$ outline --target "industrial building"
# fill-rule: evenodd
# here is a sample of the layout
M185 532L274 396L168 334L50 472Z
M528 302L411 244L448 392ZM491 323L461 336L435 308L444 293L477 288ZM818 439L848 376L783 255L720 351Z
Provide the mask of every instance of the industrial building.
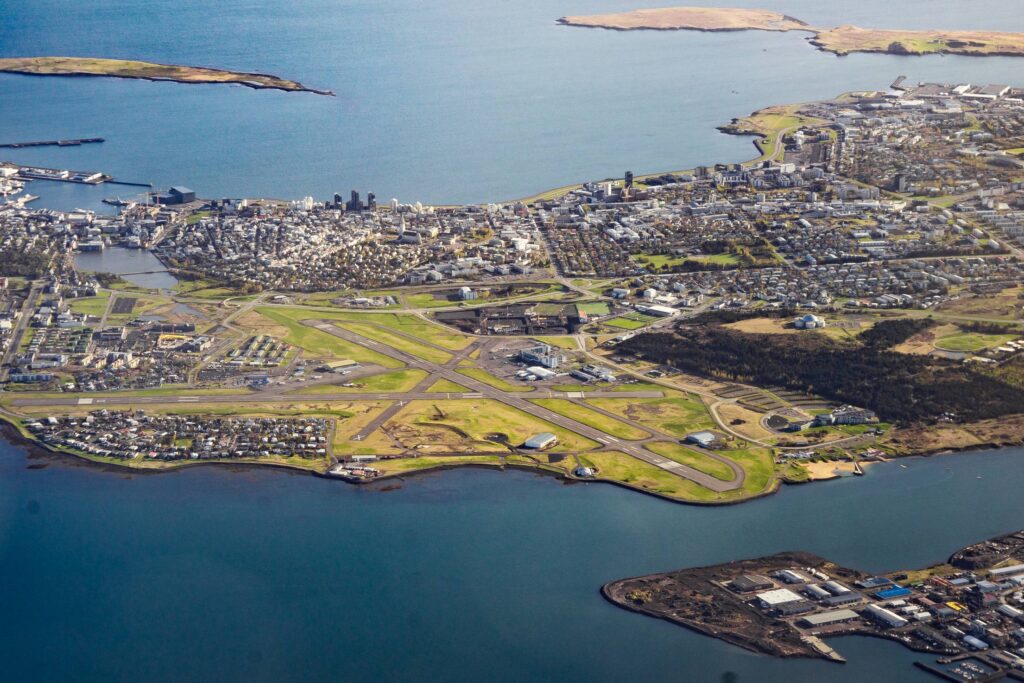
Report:
M717 436L713 433L709 431L701 431L688 434L684 440L688 443L694 444L704 448L709 448L714 445L717 440Z
M773 588L775 584L768 578L762 575L757 575L749 574L747 575L742 575L729 582L729 586L733 591L742 593L758 591L762 591Z
M196 200L196 195L194 191L189 188L181 186L173 186L165 193L158 194L156 198L156 203L164 205L177 205L190 203Z
M523 447L532 450L544 450L555 446L558 442L557 436L551 433L541 433L531 437L524 442Z
M846 623L853 621L860 617L857 613L849 609L842 609L832 611L813 614L802 617L799 623L802 627L809 628L814 628Z
M898 628L906 625L909 621L889 610L874 604L868 604L863 613L886 628Z
M785 588L778 588L780 589L771 590L760 593L756 595L759 605L764 609L774 609L785 603L801 601L803 600L797 593Z

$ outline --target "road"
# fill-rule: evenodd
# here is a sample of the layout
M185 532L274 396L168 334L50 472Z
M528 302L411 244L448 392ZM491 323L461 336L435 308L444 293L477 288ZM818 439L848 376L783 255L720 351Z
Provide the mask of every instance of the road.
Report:
M41 283L33 283L25 300L17 322L11 336L10 344L3 356L0 372L0 379L7 380L10 364L18 350L32 314L35 309L36 300L42 287Z
M482 398L481 392L437 393L424 390L404 392L349 392L300 394L283 392L264 391L241 394L204 394L197 392L190 394L188 389L182 389L174 394L139 396L127 392L122 396L107 393L94 396L78 393L67 396L38 397L14 395L8 400L12 407L24 407L94 405L123 406L129 404L212 403L314 403L326 401L396 401L458 399L474 400ZM664 395L658 391L637 391L633 392L587 392L587 398L659 398ZM575 399L583 395L579 392L536 391L529 394L531 398L550 398ZM438 377L427 377L432 384Z

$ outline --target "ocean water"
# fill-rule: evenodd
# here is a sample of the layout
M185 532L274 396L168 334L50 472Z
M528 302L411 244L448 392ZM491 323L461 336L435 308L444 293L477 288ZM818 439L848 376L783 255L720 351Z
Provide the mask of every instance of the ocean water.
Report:
M873 466L867 476L785 489L781 494L740 506L702 509L674 504L602 484L565 485L552 478L519 472L459 470L407 479L398 490L380 491L278 470L201 467L172 473L140 475L100 468L55 455L27 457L23 449L3 444L0 449L0 646L7 681L93 680L402 680L717 681L732 671L740 682L929 681L911 662L921 657L889 642L854 637L832 641L850 663L770 659L610 605L597 592L610 579L796 549L811 550L842 563L877 571L923 566L940 560L962 545L1021 527L1024 449L1012 449Z
M841 58L813 50L800 33L615 32L556 26L558 16L632 9L638 4L618 0L441 0L307 0L283 3L266 0L182 0L166 4L143 0L33 1L0 0L0 56L55 54L131 58L274 73L338 93L335 98L224 86L0 75L0 137L4 142L103 135L108 142L74 149L0 150L0 159L68 168L101 170L128 181L188 185L204 196L328 197L354 187L382 198L439 203L501 201L582 180L683 168L753 157L751 139L720 135L714 127L765 105L825 98L849 89L884 88L900 73L914 80L1019 82L1023 60L1010 58L853 56ZM1024 30L1024 13L1015 1L979 0L968 3L780 0L770 6L815 24ZM38 185L41 206L95 208L102 197L133 194L132 187L56 188ZM760 0L739 0L735 5L764 6Z

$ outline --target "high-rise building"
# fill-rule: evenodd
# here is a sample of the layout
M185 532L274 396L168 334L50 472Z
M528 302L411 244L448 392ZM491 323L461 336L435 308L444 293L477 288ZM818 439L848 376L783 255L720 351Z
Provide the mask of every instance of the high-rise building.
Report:
M376 208L376 199L375 194L371 192L367 196L367 208L372 211Z
M632 189L634 176L632 171L626 171L625 176L625 185L626 189Z
M350 211L361 211L362 207L359 192L355 190L351 190L351 197L349 201L346 205L346 209Z

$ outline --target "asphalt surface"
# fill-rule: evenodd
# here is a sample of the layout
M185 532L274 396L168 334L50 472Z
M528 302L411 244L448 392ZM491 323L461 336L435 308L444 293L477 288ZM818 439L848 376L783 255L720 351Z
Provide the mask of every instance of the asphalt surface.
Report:
M191 403L313 403L325 401L366 400L400 400L479 399L484 395L478 392L442 393L425 391L393 392L350 392L301 394L269 391L241 394L190 394L187 388L173 394L142 396L127 394L123 396L108 394L92 396L80 393L67 396L37 397L15 396L9 400L13 407L46 406L105 405ZM664 395L658 391L638 391L634 392L587 392L587 396L593 398L659 398ZM536 391L529 394L530 398L557 398L570 399L579 397L579 392ZM437 377L429 378L436 381Z
M602 450L619 451L717 492L730 491L742 487L745 479L745 472L737 463L709 451L693 449L694 451L713 458L728 466L734 475L732 480L724 481L688 466L658 455L643 447L642 443L626 441L542 407L530 401L500 390L476 379L457 373L454 369L421 359L377 341L327 322L315 323L316 328L350 342L370 349L399 361L410 367L421 369L436 379L445 379L473 390L473 396L495 400L601 444ZM622 392L614 392L617 397L625 397ZM439 394L431 394L431 398L437 399Z
M596 442L600 450L621 452L716 492L724 492L742 488L746 473L737 463L714 452L687 446L691 450L726 465L733 474L733 479L725 481L650 451L643 444L653 441L678 441L674 436L659 433L648 426L598 409L599 413L630 424L652 436L638 441L627 441L538 405L532 401L457 372L457 366L481 344L476 342L457 352L437 346L426 340L387 327L387 331L445 351L453 357L442 365L422 359L355 332L325 321L310 324L324 332L385 355L410 367L425 371L428 375L409 392L349 392L304 394L286 393L294 388L271 387L261 391L239 394L190 394L186 388L172 395L137 396L102 395L98 396L11 397L13 407L46 406L134 406L177 403L236 404L372 400L392 402L353 438L359 440L364 439L397 414L408 401L449 399L466 400L492 399ZM540 390L528 393L529 399L556 398L577 401L583 398L659 398L665 395L660 391L615 391L568 392ZM466 388L470 391L447 393L428 392L428 388L442 378ZM232 318L256 304L251 302L237 310Z

